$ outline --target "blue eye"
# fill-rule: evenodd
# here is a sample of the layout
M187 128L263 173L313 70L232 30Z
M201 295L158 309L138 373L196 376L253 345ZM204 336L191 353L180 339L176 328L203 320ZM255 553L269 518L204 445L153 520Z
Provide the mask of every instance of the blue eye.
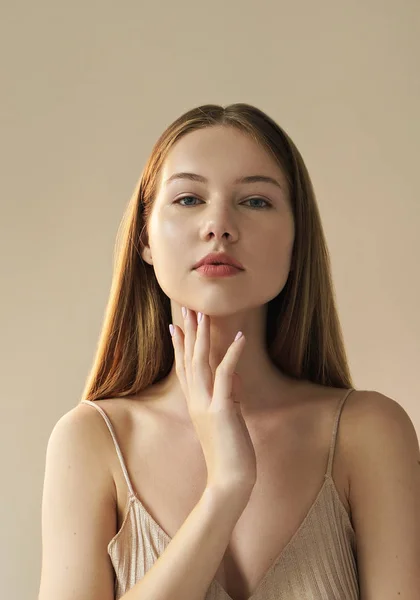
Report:
M266 200L261 198L255 197L256 198L251 198L246 201L248 202L254 200L261 202L263 202L268 206L264 207L253 207L256 208L270 208L271 206L271 204L267 201Z
M247 200L245 201L248 202L252 200L255 201L263 202L268 206L256 207L250 207L255 209L266 208L270 208L272 205L266 200L261 198L255 197ZM175 203L179 203L184 200L189 199L193 199L197 200L199 198L189 195L191 196L185 196L180 198L175 201ZM180 205L185 207L190 206L197 206L194 204L180 204Z
M183 197L175 201L175 203L179 203L184 200L187 199L197 199L196 197L192 196L187 196ZM182 204L180 205L182 206L186 206L186 205ZM190 205L188 205L188 206L192 206Z

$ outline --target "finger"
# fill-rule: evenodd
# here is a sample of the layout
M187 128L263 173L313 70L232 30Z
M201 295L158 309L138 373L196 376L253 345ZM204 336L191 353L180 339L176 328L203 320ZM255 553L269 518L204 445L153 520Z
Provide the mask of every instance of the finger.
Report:
M238 373L234 372L232 376L232 398L234 402L238 403L239 401L238 399L240 394L241 388L241 382Z
M194 320L193 313L190 309L186 308L186 315L184 318L184 364L186 380L188 385L189 391L192 387L192 361L194 349L195 341L195 333L196 327L193 322Z
M215 410L220 410L233 407L233 397L234 389L233 387L234 373L245 343L245 338L243 334L238 340L232 342L227 351L224 357L216 369L214 381L213 398L211 404L211 408Z
M192 381L194 393L194 397L202 404L196 408L207 409L210 405L213 392L213 375L209 364L210 344L210 319L207 315L203 314L200 323L197 324L197 330L193 356L192 361Z
M184 360L184 335L181 328L173 324L174 332L172 337L172 341L174 349L175 363L175 370L183 392L186 398L188 398L188 386L185 373Z
M232 401L235 409L238 416L242 418L242 406L241 402L242 396L242 383L240 377L238 373L234 372L232 379L232 391L233 389L232 397Z

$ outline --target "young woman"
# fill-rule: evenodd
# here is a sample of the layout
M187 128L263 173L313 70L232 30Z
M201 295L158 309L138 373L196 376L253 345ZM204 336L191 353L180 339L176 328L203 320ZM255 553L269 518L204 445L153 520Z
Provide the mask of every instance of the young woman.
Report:
M418 441L411 419L397 402L375 391L355 391L351 380L335 304L328 252L311 181L299 151L285 132L262 111L245 103L227 106L204 105L185 113L166 129L154 147L123 219L111 293L94 365L80 403L59 420L50 437L47 453L42 514L43 557L39 600L232 600L419 599L420 590L420 474Z

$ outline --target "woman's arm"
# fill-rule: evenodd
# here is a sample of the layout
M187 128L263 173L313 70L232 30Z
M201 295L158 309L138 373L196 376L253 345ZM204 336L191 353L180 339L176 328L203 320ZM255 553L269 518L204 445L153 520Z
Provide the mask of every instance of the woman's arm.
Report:
M229 542L232 531L247 503L221 491L206 489L201 498L155 564L131 590L122 596L121 600L204 600L208 589L217 571Z
M420 596L420 453L418 440L413 424L404 409L394 400L376 392L356 392L354 400L348 403L345 421L346 454L349 462L350 486L350 503L357 539L357 558L360 584L361 600L418 600Z
M106 432L88 406L80 405L65 414L55 425L48 441L42 501L42 567L38 600L114 600L114 577L113 568L107 552L107 544L116 533L116 509L113 477L107 466L108 458L104 436Z

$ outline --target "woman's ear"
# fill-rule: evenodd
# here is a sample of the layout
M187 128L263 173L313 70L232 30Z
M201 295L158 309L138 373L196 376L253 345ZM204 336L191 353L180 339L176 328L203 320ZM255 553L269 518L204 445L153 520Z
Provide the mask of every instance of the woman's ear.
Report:
M151 265L153 264L153 261L150 248L149 246L145 246L141 251L141 256L144 261Z
M141 252L141 258L146 262L151 265L153 264L152 256L147 233L146 228L145 226L144 226L140 235L139 244L140 244Z

